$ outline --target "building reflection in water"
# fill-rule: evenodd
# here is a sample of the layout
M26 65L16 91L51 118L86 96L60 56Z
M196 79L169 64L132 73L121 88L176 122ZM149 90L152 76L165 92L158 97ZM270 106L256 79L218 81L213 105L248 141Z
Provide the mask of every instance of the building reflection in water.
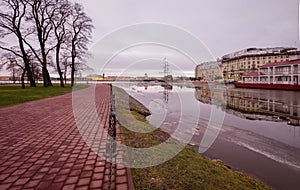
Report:
M238 89L227 89L226 91L219 89L223 87L216 86L212 90L207 87L201 88L195 88L195 98L199 101L206 104L212 104L220 106L226 112L237 116L243 118L254 120L281 121L285 120L291 125L300 126L300 99L298 98L300 94L299 92L284 91L268 90L260 90ZM226 105L222 100L226 99Z

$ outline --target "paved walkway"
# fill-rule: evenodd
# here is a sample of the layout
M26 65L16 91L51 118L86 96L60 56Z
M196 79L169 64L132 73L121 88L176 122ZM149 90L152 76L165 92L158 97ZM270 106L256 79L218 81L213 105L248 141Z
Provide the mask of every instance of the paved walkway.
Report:
M101 155L105 151L106 137L100 134L102 143L99 146L98 156L94 151L93 152L83 139L78 129L75 124L72 107L72 94L67 94L51 98L27 103L11 107L0 109L0 190L9 189L52 189L56 190L79 189L108 189L108 177L110 165ZM98 114L102 124L107 126L110 107L110 89L108 85L97 85L95 96L95 101ZM116 187L117 190L132 189L131 180L128 176L128 171L123 165L114 165L114 174L112 187ZM98 130L103 134L103 130ZM120 138L118 132L118 140Z

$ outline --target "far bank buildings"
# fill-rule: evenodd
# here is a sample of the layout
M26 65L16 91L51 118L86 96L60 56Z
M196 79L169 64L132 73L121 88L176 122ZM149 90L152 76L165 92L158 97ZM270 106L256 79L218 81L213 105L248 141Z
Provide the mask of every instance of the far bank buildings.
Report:
M197 80L204 81L217 81L221 80L230 81L238 81L242 80L242 76L248 73L254 72L258 72L258 69L264 65L270 63L274 63L294 60L300 58L300 51L296 48L277 47L273 48L250 48L239 51L229 54L223 56L216 62L209 62L200 64L196 67L195 72L195 76Z

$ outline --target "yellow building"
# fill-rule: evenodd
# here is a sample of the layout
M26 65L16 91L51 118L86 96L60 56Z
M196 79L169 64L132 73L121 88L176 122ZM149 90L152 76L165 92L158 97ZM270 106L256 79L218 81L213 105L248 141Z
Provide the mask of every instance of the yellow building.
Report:
M225 55L220 58L221 65L221 69L223 74L224 80L233 80L237 81L241 80L243 75L247 73L253 72L257 72L259 67L268 63L273 63L293 60L300 57L300 51L297 50L297 48L291 48L278 47L274 48L251 48L245 49L240 51Z

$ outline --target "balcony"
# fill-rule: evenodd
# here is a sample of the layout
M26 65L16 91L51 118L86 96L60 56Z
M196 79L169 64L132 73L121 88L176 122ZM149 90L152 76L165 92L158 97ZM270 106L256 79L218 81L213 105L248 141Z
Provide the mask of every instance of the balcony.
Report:
M260 75L287 75L296 74L300 74L300 70L296 70L292 71L275 71L275 73L271 72L273 71L269 72L260 72Z
M294 73L290 71L275 71L274 75L289 75Z
M264 72L260 72L260 75L268 75L272 73Z
M291 85L294 83L290 81L277 81L272 84L280 84Z
M293 74L300 74L300 70L295 70L294 69Z

